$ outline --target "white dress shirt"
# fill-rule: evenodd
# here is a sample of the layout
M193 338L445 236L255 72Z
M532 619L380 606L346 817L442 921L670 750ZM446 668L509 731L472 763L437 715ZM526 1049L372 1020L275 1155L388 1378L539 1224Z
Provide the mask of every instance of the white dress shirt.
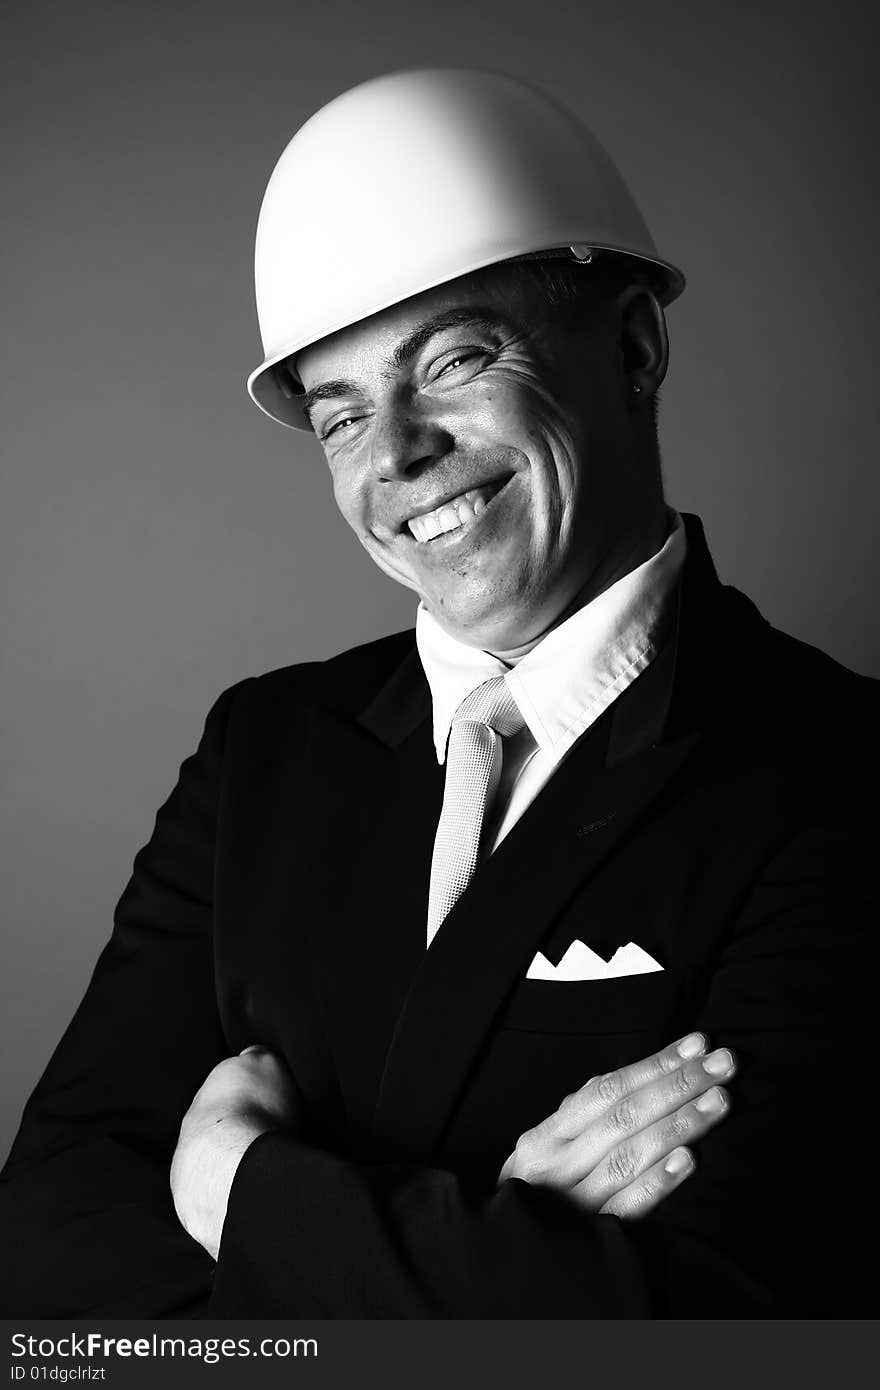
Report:
M682 516L669 509L670 533L661 549L551 631L512 668L495 656L450 637L420 603L416 620L416 643L432 695L434 740L439 764L444 764L451 722L459 705L479 684L502 674L526 722L522 732L504 740L502 773L494 803L486 818L486 851L493 851L525 811L582 734L647 667L659 650L669 600L684 562L686 544Z

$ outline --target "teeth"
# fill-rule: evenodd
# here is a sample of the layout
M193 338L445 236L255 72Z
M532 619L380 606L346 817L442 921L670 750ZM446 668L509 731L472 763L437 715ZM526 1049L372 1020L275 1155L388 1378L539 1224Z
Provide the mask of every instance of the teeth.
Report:
M408 523L409 529L416 540L422 543L432 540L441 534L457 529L480 514L503 484L499 481L466 492L428 513L411 519Z

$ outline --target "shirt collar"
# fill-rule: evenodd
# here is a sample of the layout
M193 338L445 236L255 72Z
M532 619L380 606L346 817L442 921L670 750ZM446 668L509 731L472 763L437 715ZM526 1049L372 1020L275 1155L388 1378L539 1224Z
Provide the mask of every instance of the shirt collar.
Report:
M462 700L484 681L503 674L538 748L557 761L600 714L648 666L662 640L668 600L683 565L686 547L684 524L679 513L669 509L670 533L661 549L551 631L513 669L489 653L463 643L446 633L420 602L416 619L416 644L432 695L434 739L438 762L443 764L452 719Z

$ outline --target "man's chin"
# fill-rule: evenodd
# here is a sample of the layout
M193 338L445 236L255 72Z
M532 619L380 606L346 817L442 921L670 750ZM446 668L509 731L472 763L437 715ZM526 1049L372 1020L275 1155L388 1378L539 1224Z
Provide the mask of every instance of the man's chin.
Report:
M423 595L422 601L428 612L448 635L465 645L497 655L503 659L517 659L538 642L544 631L539 617L532 621L525 620L522 613L499 612L497 606L490 610L453 608Z

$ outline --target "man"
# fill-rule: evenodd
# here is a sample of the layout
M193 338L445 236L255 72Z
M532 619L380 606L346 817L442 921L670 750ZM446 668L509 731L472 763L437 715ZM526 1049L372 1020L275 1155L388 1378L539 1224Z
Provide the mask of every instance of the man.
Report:
M839 1201L862 1125L876 914L876 685L770 627L746 598L718 582L699 523L664 502L655 408L668 357L664 310L684 281L657 253L616 169L569 116L523 85L488 73L400 73L348 92L305 125L279 161L261 212L256 275L266 359L249 386L266 413L317 434L340 510L376 564L419 595L416 630L242 683L221 695L136 867L87 995L31 1101L5 1173L11 1311L34 1314L418 1317L852 1316L868 1309L855 1258L875 1237L869 1203Z

